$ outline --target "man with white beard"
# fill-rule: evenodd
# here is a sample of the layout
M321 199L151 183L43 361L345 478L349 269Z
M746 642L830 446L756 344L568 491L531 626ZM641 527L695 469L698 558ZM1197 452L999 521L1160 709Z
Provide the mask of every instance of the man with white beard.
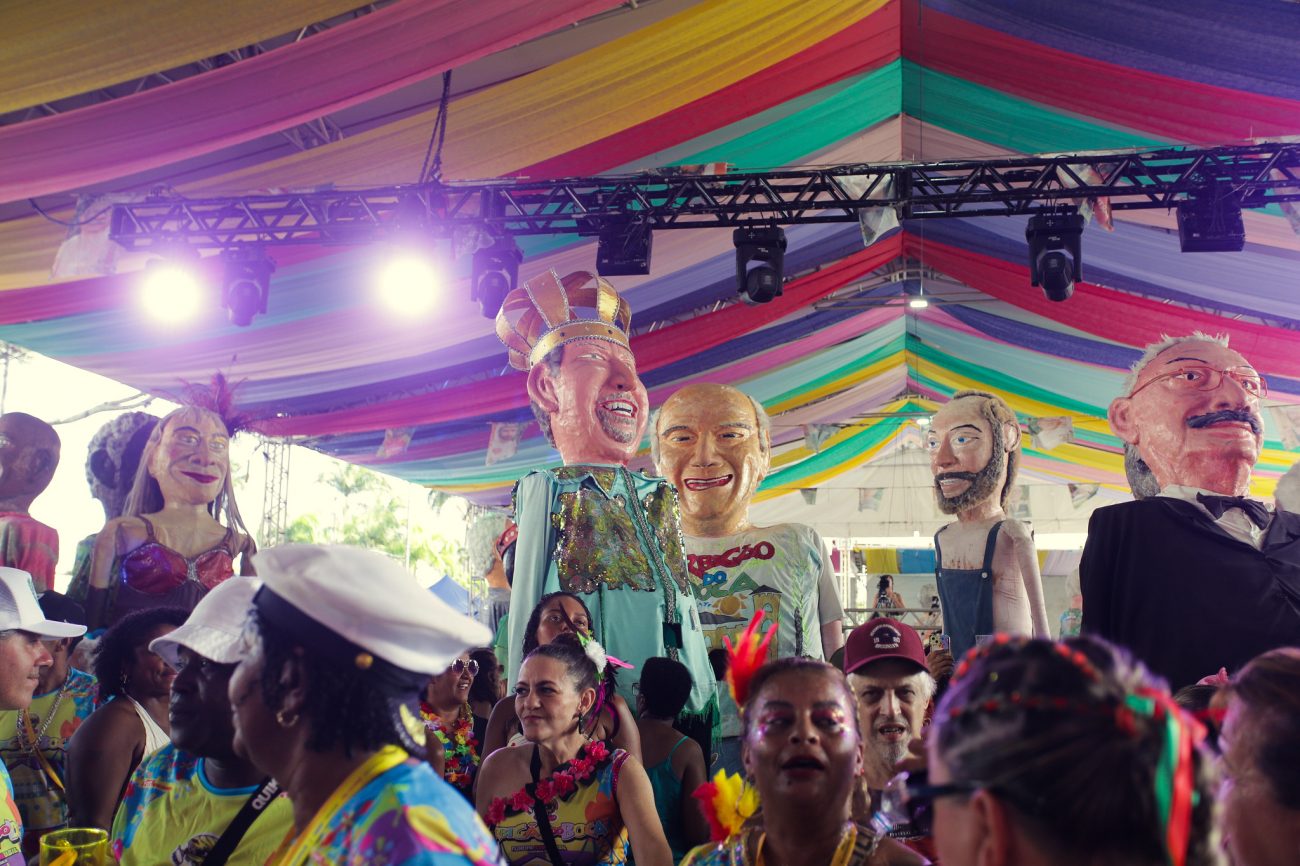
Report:
M866 825L879 806L881 793L898 771L896 764L907 756L910 741L921 736L926 717L936 690L936 683L929 671L920 636L912 627L893 619L880 617L859 626L850 633L845 646L844 669L856 699L864 749L862 786L854 797L853 818ZM935 856L931 838L920 834L909 825L896 825L888 834L933 861Z

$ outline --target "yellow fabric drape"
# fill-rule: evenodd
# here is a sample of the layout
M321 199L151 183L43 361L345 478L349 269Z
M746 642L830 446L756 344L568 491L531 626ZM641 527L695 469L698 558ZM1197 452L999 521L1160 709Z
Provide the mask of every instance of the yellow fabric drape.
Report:
M455 101L450 105L444 154L444 178L465 180L502 176L650 120L752 75L814 45L885 6L890 0L823 0L795 3L784 0L707 0L676 15L568 59ZM427 111L307 152L295 154L184 187L187 193L232 193L272 187L303 188L329 182L346 186L383 185L417 180L435 114Z
M867 572L874 575L885 574L896 574L900 573L898 553L897 549L871 548L865 548L865 566Z
M122 83L291 32L309 24L324 20L364 5L357 0L222 0L215 2L164 0L42 0L36 3L0 3L0 33L4 34L4 61L0 66L0 112L7 112Z
M662 21L555 64L453 101L450 107L444 157L444 178L475 179L504 175L647 121L727 86L814 45L895 0L821 0L794 4L786 0L706 0ZM435 115L430 110L315 149L178 187L186 195L240 194L273 188L308 188L319 185L362 186L414 181L418 176ZM50 282L49 271L63 230L31 217L0 224L0 291ZM74 5L72 0L58 0L57 6ZM59 216L71 219L70 208Z

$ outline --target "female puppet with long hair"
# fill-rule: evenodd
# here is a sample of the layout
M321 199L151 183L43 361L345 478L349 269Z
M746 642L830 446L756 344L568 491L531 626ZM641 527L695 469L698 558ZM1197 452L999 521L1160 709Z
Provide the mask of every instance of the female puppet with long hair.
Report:
M189 405L169 413L155 428L143 450L136 476L120 517L108 521L95 542L86 610L91 628L110 625L131 611L175 605L190 611L211 588L234 574L236 558L241 558L240 574L253 574L249 557L256 549L236 506L230 475L229 440L237 425L226 421L217 409L229 407L229 391L219 377L207 407ZM200 397L199 389L191 389L191 396Z

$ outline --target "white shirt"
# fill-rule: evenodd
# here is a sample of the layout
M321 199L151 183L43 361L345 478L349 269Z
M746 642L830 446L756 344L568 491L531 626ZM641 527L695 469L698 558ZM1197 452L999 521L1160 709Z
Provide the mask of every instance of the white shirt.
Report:
M1198 494L1204 494L1208 496L1223 496L1216 492L1188 486L1170 485L1160 491L1159 496L1190 502L1216 522L1218 526L1235 538L1253 546L1257 550L1261 548L1265 529L1257 526L1242 509L1234 507L1225 509L1221 517L1215 519L1213 515L1197 498ZM1265 505L1271 515L1272 509L1265 503L1260 503Z

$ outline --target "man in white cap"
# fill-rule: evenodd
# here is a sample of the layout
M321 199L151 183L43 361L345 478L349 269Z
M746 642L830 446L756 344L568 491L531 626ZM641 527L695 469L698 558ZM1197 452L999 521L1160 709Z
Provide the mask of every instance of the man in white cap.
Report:
M27 571L8 567L0 567L0 709L22 710L29 705L40 679L41 669L52 663L52 657L41 640L82 636L85 632L85 626L47 620L39 605L35 592L32 577ZM22 824L13 796L13 787L7 770L0 764L0 774L3 778L3 800L0 804L0 863L23 863L24 859L21 851Z
M229 680L239 660L242 630L259 581L236 577L221 583L200 601L182 626L151 643L149 648L175 669L169 709L172 742L148 757L135 771L113 823L112 844L120 864L237 864L261 866L292 827L292 809L275 782L233 751L234 732L228 695Z
M255 595L238 666L228 685L235 727L234 750L281 784L292 803L295 831L268 861L281 866L302 866L309 863L384 863L395 866L494 866L500 862L497 846L466 799L434 773L423 757L425 729L419 714L419 693L432 675L441 673L467 648L488 643L491 631L448 606L418 584L400 564L380 554L346 546L283 544L255 554L254 565L264 585Z

